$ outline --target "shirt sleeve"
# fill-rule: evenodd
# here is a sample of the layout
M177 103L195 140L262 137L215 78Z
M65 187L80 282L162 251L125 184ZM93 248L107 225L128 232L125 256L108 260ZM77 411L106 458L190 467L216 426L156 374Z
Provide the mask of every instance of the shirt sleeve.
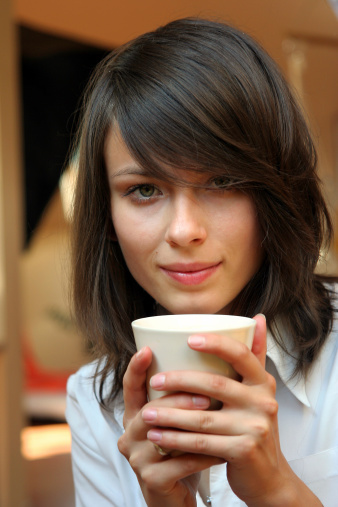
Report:
M102 408L95 396L93 388L93 381L88 367L84 367L69 379L67 387L67 399L66 418L71 430L72 438L72 463L76 502L76 507L91 507L95 506L106 507L146 507L145 503L135 475L128 462L119 452L117 446L117 441L124 430L115 418L114 413Z

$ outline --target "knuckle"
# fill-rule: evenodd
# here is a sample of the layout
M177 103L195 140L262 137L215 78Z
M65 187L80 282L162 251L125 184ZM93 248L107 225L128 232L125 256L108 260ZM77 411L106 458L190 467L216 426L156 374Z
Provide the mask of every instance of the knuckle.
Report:
M268 406L268 414L271 416L276 416L278 412L279 407L278 403L275 399L271 399Z
M272 375L268 374L267 375L267 383L272 393L275 394L276 392L277 385L276 380Z
M207 438L203 435L198 435L196 436L195 445L198 452L204 453L207 451L208 447L208 442Z
M269 398L262 401L262 406L263 410L268 416L273 417L277 415L279 406L278 407L278 402L273 398Z
M249 461L253 460L254 457L256 453L258 446L257 442L252 436L248 436L244 441L242 444L242 457Z
M237 359L238 361L242 363L247 361L250 354L251 353L249 349L244 343L238 342Z
M154 472L153 467L149 466L145 467L140 470L139 475L141 480L146 488L150 492L154 492L161 488L157 478L157 474L155 473Z
M118 440L117 444L119 452L124 456L127 457L127 452L128 448L127 446L126 439L123 434Z
M196 472L196 458L190 458L186 457L184 461L182 459L182 469L184 473L184 475L188 476L191 475Z
M200 415L199 425L199 429L202 431L207 431L213 426L214 420L213 415L209 412L202 412Z
M144 457L144 453L139 450L134 450L134 451L130 453L129 458L127 458L131 467L134 471L137 474L141 473L144 467L145 462Z
M268 436L270 431L270 427L268 423L269 422L262 420L264 421L260 421L255 424L255 432L261 440L265 440Z
M137 472L139 465L139 458L137 454L134 453L130 455L129 460L128 460L131 467L135 472Z
M224 391L226 387L226 377L224 377L220 375L211 375L210 380L210 388L214 391Z
M153 479L151 474L149 473L148 468L145 468L141 470L139 474L142 481L147 488L148 488L152 485L152 481Z

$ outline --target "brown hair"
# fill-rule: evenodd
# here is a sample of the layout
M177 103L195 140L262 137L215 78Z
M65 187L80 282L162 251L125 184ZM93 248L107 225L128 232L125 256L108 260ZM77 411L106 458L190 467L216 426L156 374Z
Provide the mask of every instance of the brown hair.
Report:
M104 382L109 372L114 371L114 381L109 394L114 397L121 389L123 376L135 347L130 323L134 319L154 313L154 301L130 275L117 242L111 240L114 232L110 214L110 197L103 153L106 136L112 125L117 125L133 157L153 175L170 179L170 173L163 165L180 169L184 181L184 170L204 171L228 177L231 184L248 193L255 203L264 237L265 259L262 267L233 302L232 313L253 316L258 312L264 313L276 340L284 347L276 325L276 316L281 319L291 335L297 360L296 372L306 373L332 327L333 313L330 290L322 278L314 273L322 246L331 242L332 228L316 172L316 153L304 118L277 66L260 46L247 35L232 27L218 22L190 18L175 21L137 38L108 55L97 69L88 87L79 141L79 172L74 211L74 236L73 251L75 312L81 329L93 346L97 357L101 358L101 400Z

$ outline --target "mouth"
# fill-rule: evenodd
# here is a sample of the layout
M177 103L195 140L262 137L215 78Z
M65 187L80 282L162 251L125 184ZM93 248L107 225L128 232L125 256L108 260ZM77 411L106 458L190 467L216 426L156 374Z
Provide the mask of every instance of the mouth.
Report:
M217 271L221 264L221 262L216 263L192 263L188 264L180 263L176 263L164 266L160 266L161 271L172 279L184 285L196 285L200 284L206 280L210 277Z

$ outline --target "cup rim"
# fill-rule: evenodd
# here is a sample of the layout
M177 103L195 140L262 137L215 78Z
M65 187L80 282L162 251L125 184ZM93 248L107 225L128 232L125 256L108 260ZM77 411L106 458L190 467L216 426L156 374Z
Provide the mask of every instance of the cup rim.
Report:
M255 320L248 317L231 315L215 314L172 314L168 315L162 315L146 317L134 320L131 324L133 329L140 329L155 330L163 332L168 332L189 331L189 333L222 330L244 329L249 328L255 325ZM163 328L163 322L168 324L169 328ZM184 327L184 321L187 321L187 325L186 330ZM175 321L181 321L175 325ZM193 323L190 322L192 318Z

